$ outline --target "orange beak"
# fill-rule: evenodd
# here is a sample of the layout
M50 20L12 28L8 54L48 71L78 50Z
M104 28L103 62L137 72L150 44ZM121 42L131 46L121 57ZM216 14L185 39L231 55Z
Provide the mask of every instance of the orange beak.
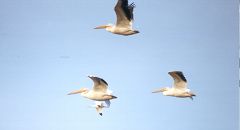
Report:
M69 93L67 94L69 95L81 93L84 91L80 89L81 90L76 90Z
M93 29L104 29L108 27L107 25L104 25L96 27Z
M152 93L155 93L164 92L164 89L160 89L152 91Z

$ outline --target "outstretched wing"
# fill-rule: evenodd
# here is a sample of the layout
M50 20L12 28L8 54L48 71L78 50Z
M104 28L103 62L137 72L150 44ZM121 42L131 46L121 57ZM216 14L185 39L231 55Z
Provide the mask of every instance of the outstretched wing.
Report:
M171 75L174 80L174 87L178 89L187 89L187 81L185 77L181 71L173 71L168 73L170 75Z
M88 76L89 78L93 80L94 84L93 89L95 91L103 92L107 92L107 88L108 84L106 81L101 78L94 76Z
M128 0L118 0L118 1L114 9L116 14L117 18L116 26L121 27L128 28L132 28L132 22L134 18L133 15L133 10L135 6L134 2L133 4L132 2L129 6L128 4Z

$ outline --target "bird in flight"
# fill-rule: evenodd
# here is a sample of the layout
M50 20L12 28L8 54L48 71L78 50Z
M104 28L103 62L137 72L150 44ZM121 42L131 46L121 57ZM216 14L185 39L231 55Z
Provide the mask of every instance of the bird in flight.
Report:
M132 35L140 32L138 31L133 29L132 26L134 18L133 11L135 7L135 5L134 3L128 4L128 0L118 0L118 1L114 9L117 17L117 20L115 25L110 24L99 26L93 29L105 29L110 32L116 34L128 36L126 35Z
M96 101L95 103L95 107L97 111L100 115L102 115L101 110L105 107L110 107L110 100L118 98L116 96L112 95L112 91L108 89L108 83L104 80L101 78L94 76L88 76L94 83L93 88L90 90L86 88L82 88L78 90L75 90L69 93L68 95L76 94L80 94L84 97L89 99L92 100ZM104 101L107 105L108 106L104 106L103 103Z
M173 87L169 87L161 88L152 92L153 93L163 92L161 93L166 96L171 96L183 98L189 97L190 98L193 100L193 96L197 96L195 94L190 91L191 90L187 88L187 81L184 75L181 71L174 71L167 73L173 78L174 82Z

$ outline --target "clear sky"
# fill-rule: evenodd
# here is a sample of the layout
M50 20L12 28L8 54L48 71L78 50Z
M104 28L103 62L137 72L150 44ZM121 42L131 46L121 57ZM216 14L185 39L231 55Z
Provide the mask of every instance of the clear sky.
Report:
M239 102L238 71L238 0L134 0L136 6L134 27L141 32L139 34L126 37L109 33L103 30L93 30L96 26L115 22L115 15L113 8L117 1L111 0L0 0L0 114L0 130L118 130L238 130L238 116ZM103 117L99 116L94 109L89 107L93 102L78 95L66 96L70 91L84 87L91 88L92 82L86 75L96 75L106 80L109 85L109 89L119 98L112 101L111 108L104 110ZM151 91L158 88L172 85L172 79L167 73L174 70L179 70L183 71L188 81L188 86L198 96L193 100L170 97L166 97L161 94L152 94Z

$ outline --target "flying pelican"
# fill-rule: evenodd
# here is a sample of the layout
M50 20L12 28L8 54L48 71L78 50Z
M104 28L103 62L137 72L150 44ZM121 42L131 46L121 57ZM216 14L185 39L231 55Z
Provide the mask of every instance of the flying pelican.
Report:
M67 95L78 94L80 93L83 97L93 100L98 102L95 102L95 107L98 112L103 108L106 107L110 107L110 100L113 99L117 98L116 96L112 95L112 91L108 89L107 90L108 83L104 80L101 78L94 76L87 76L94 81L93 89L91 90L86 89L88 88L82 88L71 92ZM104 101L107 105L108 106L105 106L101 103ZM101 115L102 115L102 113L98 113Z
M126 35L124 36L135 34L140 32L136 30L135 31L132 27L133 19L133 9L135 8L135 4L134 3L128 4L128 0L118 0L118 1L114 9L117 17L117 20L116 25L114 25L110 24L96 27L95 29L104 29L104 28L108 31L112 33L122 35Z
M171 96L184 98L188 97L192 99L193 101L193 96L197 96L191 92L190 89L187 88L187 81L185 77L181 71L173 71L168 73L170 75L171 75L174 80L174 83L173 87L167 87L159 89L155 91L152 92L155 93L162 92L163 94L163 95L167 96Z

